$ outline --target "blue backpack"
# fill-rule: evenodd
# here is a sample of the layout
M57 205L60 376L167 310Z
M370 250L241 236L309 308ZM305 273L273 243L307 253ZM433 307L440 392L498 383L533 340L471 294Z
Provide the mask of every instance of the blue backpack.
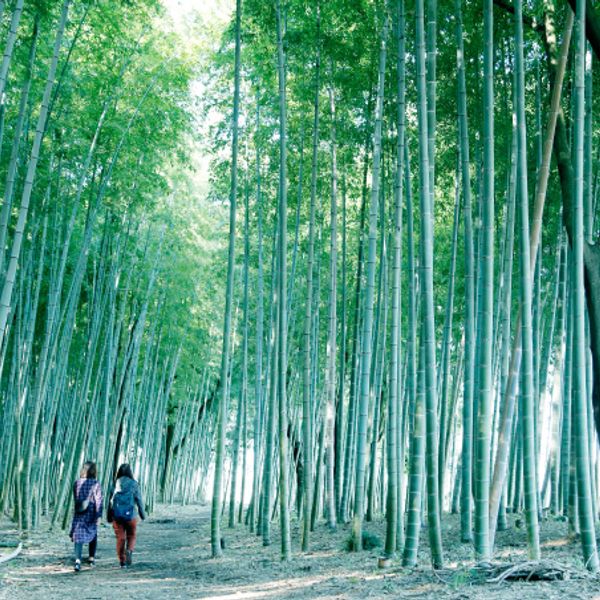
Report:
M135 509L133 492L130 490L122 490L120 491L115 491L112 498L112 510L114 519L119 522L126 522L131 521L134 517L134 511Z

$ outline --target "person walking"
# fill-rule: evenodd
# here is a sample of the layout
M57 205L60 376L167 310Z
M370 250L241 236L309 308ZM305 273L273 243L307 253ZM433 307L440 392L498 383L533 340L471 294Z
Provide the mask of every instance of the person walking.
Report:
M113 491L111 495L107 513L107 520L112 523L116 538L116 549L121 569L128 567L132 564L132 558L136 543L137 521L135 514L136 505L141 520L145 520L146 516L139 486L133 475L130 465L125 463L121 465L118 469Z
M97 527L102 515L103 507L103 502L101 486L97 479L97 468L95 462L85 462L81 470L80 476L73 485L74 509L74 514L69 535L74 544L75 556L74 570L78 573L81 569L82 554L84 543L89 545L89 565L94 567L97 545Z

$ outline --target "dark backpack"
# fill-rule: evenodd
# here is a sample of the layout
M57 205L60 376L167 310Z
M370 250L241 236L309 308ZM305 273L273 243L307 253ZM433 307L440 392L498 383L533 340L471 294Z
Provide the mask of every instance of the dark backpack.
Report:
M126 522L131 521L134 517L134 509L135 511L133 491L129 490L114 491L112 501L112 513L115 520L119 522Z
M81 499L77 497L76 484L74 490L75 503L74 504L74 511L78 514L85 513L89 507L90 501L91 489L90 491L85 499Z

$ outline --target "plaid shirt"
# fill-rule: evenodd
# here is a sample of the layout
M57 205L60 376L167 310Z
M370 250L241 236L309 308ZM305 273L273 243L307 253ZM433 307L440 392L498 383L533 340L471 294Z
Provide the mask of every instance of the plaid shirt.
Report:
M94 540L97 535L97 521L101 518L103 508L101 487L98 481L94 479L78 479L73 486L73 498L82 501L89 499L89 504L85 512L74 514L70 532L70 536L75 543L88 543Z

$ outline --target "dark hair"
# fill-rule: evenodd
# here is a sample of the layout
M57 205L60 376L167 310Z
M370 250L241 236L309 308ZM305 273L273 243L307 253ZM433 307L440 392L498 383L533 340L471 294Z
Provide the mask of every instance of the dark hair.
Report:
M84 463L82 468L80 472L80 477L88 479L97 479L97 468L94 462L89 461Z
M121 464L117 472L116 479L118 479L122 477L127 477L131 479L134 479L133 473L131 467L128 463L125 463Z

